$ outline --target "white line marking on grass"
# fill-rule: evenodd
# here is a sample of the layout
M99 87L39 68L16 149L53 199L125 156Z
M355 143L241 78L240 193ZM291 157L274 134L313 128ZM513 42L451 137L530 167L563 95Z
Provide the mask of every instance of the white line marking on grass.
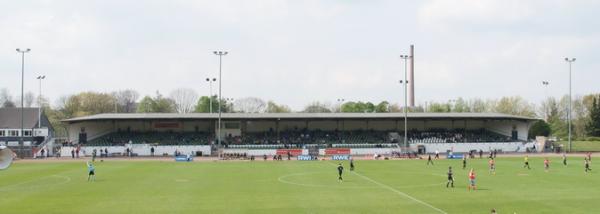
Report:
M377 185L383 188L387 189L400 195L410 199L416 202L426 206L437 211L441 213L447 214L446 212L440 209L435 207L432 205L420 200L413 197L407 194L392 187L376 181L368 177L358 173L354 171L350 171L360 177ZM337 165L327 162L329 164L334 166L338 166Z
M353 171L351 172L359 176L364 179L369 181L382 187L398 194L405 197L410 199L421 204L433 209L441 213L443 213L447 214L446 212L429 204L425 202L415 198L409 195L394 188L376 181L366 176L360 174L356 172Z

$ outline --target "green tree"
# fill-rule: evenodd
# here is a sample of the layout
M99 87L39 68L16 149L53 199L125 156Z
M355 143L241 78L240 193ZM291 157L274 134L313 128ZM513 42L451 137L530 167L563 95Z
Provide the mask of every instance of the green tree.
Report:
M277 104L273 101L268 101L267 103L267 107L266 112L269 113L290 113L291 111L290 107L289 107L286 105L279 105Z
M533 105L532 105L519 96L513 97L502 97L496 104L495 109L494 107L495 112L513 115L527 116L532 117L536 117L535 111Z
M537 136L546 136L546 137L550 136L551 130L551 128L549 124L542 120L538 120L530 127L529 132L529 136L530 138L534 138Z
M558 137L563 138L567 136L568 130L565 107L563 103L564 102L560 102L554 98L549 98L543 103L546 113L547 122L551 128L551 134Z
M140 113L147 113L154 112L155 101L149 96L146 96L138 103L137 108L137 112Z
M471 110L467 102L463 98L459 97L454 104L453 112L471 112Z
M476 98L474 99L473 99L469 102L471 111L474 112L478 112L478 113L482 112L486 112L489 110L487 110L485 101L481 100L483 99Z
M217 114L219 105L218 98L217 96L213 96L209 98L208 96L203 96L199 98L194 112L199 113L210 113L210 107L212 103L212 112ZM224 99L223 99L221 103L221 111L226 113L227 112L233 112L232 107L232 105Z
M361 102L363 101L356 102L350 101L345 103L344 103L341 108L342 113L343 112L359 113L370 112L374 112L376 111L376 107L373 103L369 102ZM383 101L386 102L383 104L379 103L386 106L390 104L385 104L388 101ZM386 111L388 110L384 111L382 112L388 112Z
M149 96L146 96L139 102L137 112L144 113L172 113L176 111L175 108L175 104L172 99L165 98L158 92L157 91L156 97L153 98Z
M318 102L313 102L305 107L303 111L305 113L328 113L332 112L331 110L326 104Z
M449 109L449 104L440 103L434 102L433 102L429 104L428 111L431 112L449 112L450 108Z
M389 102L385 101L383 101L381 102L375 106L375 111L380 113L383 112L389 112Z
M63 109L62 110L67 118L84 116L103 113L107 113L114 112L115 110L116 99L110 94L105 93L89 92L83 92L78 94L67 97L62 100Z
M356 102L350 101L349 101L342 104L341 107L340 111L343 112L349 113L352 112L359 112L356 109Z
M590 109L589 120L589 121L586 127L587 134L591 136L600 137L600 96L598 97L594 97L592 101L592 105Z
M65 123L61 122L62 120L67 119L68 119L62 111L53 109L49 106L44 106L43 111L44 115L45 114L54 130L54 133L56 137L66 137L67 135L67 127Z

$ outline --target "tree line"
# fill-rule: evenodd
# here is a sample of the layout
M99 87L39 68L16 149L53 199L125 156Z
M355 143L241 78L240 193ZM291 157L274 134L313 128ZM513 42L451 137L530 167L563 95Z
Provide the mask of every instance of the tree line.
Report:
M289 106L255 97L246 97L237 99L223 98L220 103L217 96L201 96L191 88L178 88L165 95L156 90L155 95L148 95L141 97L137 91L128 89L111 92L84 92L59 98L54 105L49 105L48 99L44 97L37 97L31 91L25 94L23 103L24 107L42 106L54 127L59 131L63 125L60 120L75 117L104 113L200 113L218 112L219 106L222 112L229 113L233 112L246 113L288 113L293 111ZM549 97L538 105L528 101L519 96L510 96L497 99L482 99L478 98L466 99L460 97L443 102L429 102L406 109L411 112L492 112L531 117L543 119L532 125L530 136L544 135L565 138L568 134L568 96L563 96L559 98ZM572 100L572 128L573 136L577 139L584 139L592 137L600 137L600 94L590 94L582 96L575 96ZM315 101L307 105L299 112L308 113L330 113L334 112L353 113L372 113L403 112L404 108L399 104L393 104L387 101L376 103L360 101L351 101L332 103ZM1 88L0 93L0 107L20 107L20 97L14 98L6 88Z

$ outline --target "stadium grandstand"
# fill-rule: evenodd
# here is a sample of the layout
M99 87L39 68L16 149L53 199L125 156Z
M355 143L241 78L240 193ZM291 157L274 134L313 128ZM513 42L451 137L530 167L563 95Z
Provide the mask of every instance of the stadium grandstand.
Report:
M488 151L495 150L514 152L524 152L527 145L529 126L537 119L526 117L493 113L409 113L407 117L408 147L404 147L404 113L266 113L258 114L236 113L226 113L222 115L221 144L221 151L225 153L232 152L256 155L271 155L292 149L296 153L308 154L310 148L317 148L320 155L329 154L330 150L344 150L354 154L389 154L399 149L422 152L445 151L465 152L476 150ZM116 154L130 148L137 155L149 155L150 147L155 148L160 155L171 155L177 152L210 155L217 151L218 115L203 113L177 114L166 113L101 114L64 120L68 127L69 146L82 146L84 150L105 148ZM71 149L67 147L63 151L67 156Z

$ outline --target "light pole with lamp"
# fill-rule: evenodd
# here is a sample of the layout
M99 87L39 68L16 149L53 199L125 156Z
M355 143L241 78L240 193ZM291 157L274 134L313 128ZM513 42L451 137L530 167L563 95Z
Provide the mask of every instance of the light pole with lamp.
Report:
M213 98L212 89L212 83L216 81L218 79L214 78L206 78L206 81L209 82L209 93L210 91L209 98L209 112L212 114L213 113L212 108L212 96Z
M42 106L41 102L42 94L42 80L45 79L45 75L41 75L43 76L37 76L39 77L35 78L39 80L39 87L38 104L38 129L41 128L41 110Z
M226 103L230 103L228 107L229 108L229 112L233 112L233 106L234 108L233 101L234 103L234 98L225 98Z
M545 96L543 100L546 99L548 99L548 90L549 82L547 81L542 81L542 83L544 87L544 94ZM544 106L544 118L546 122L548 121L548 117L547 106ZM543 105L543 102L542 103Z
M219 79L218 77L219 83L219 96L218 105L219 103L218 110L218 133L217 140L218 138L218 143L217 147L218 151L218 155L219 159L221 156L220 152L221 142L221 125L222 109L221 105L222 87L222 57L228 54L228 52L226 51L213 51L214 54L219 56Z
M453 99L449 99L451 100L448 100L448 106L447 104L448 110L448 112L452 112L452 108L453 104L455 104L457 100Z
M338 113L341 113L342 111L341 106L342 108L343 102L346 100L343 98L339 98L337 99L338 105L338 109L339 107Z
M405 148L408 149L409 145L408 146L407 127L407 86L408 82L407 77L407 60L411 58L411 56L407 55L400 55L400 58L404 60L404 80L400 80L400 83L404 85L404 140Z
M21 158L24 158L23 152L24 144L24 103L23 105L24 97L24 65L25 53L27 53L31 51L32 50L28 48L24 50L17 48L16 50L17 52L22 54L22 72L21 91L21 124L20 143L20 150L19 155L20 153Z
M576 58L570 58L569 60L568 56L565 60L569 65L569 103L568 108L569 106L568 115L568 136L569 152L571 152L572 146L572 88L571 83L572 83L571 79L572 69L572 63L576 61Z

